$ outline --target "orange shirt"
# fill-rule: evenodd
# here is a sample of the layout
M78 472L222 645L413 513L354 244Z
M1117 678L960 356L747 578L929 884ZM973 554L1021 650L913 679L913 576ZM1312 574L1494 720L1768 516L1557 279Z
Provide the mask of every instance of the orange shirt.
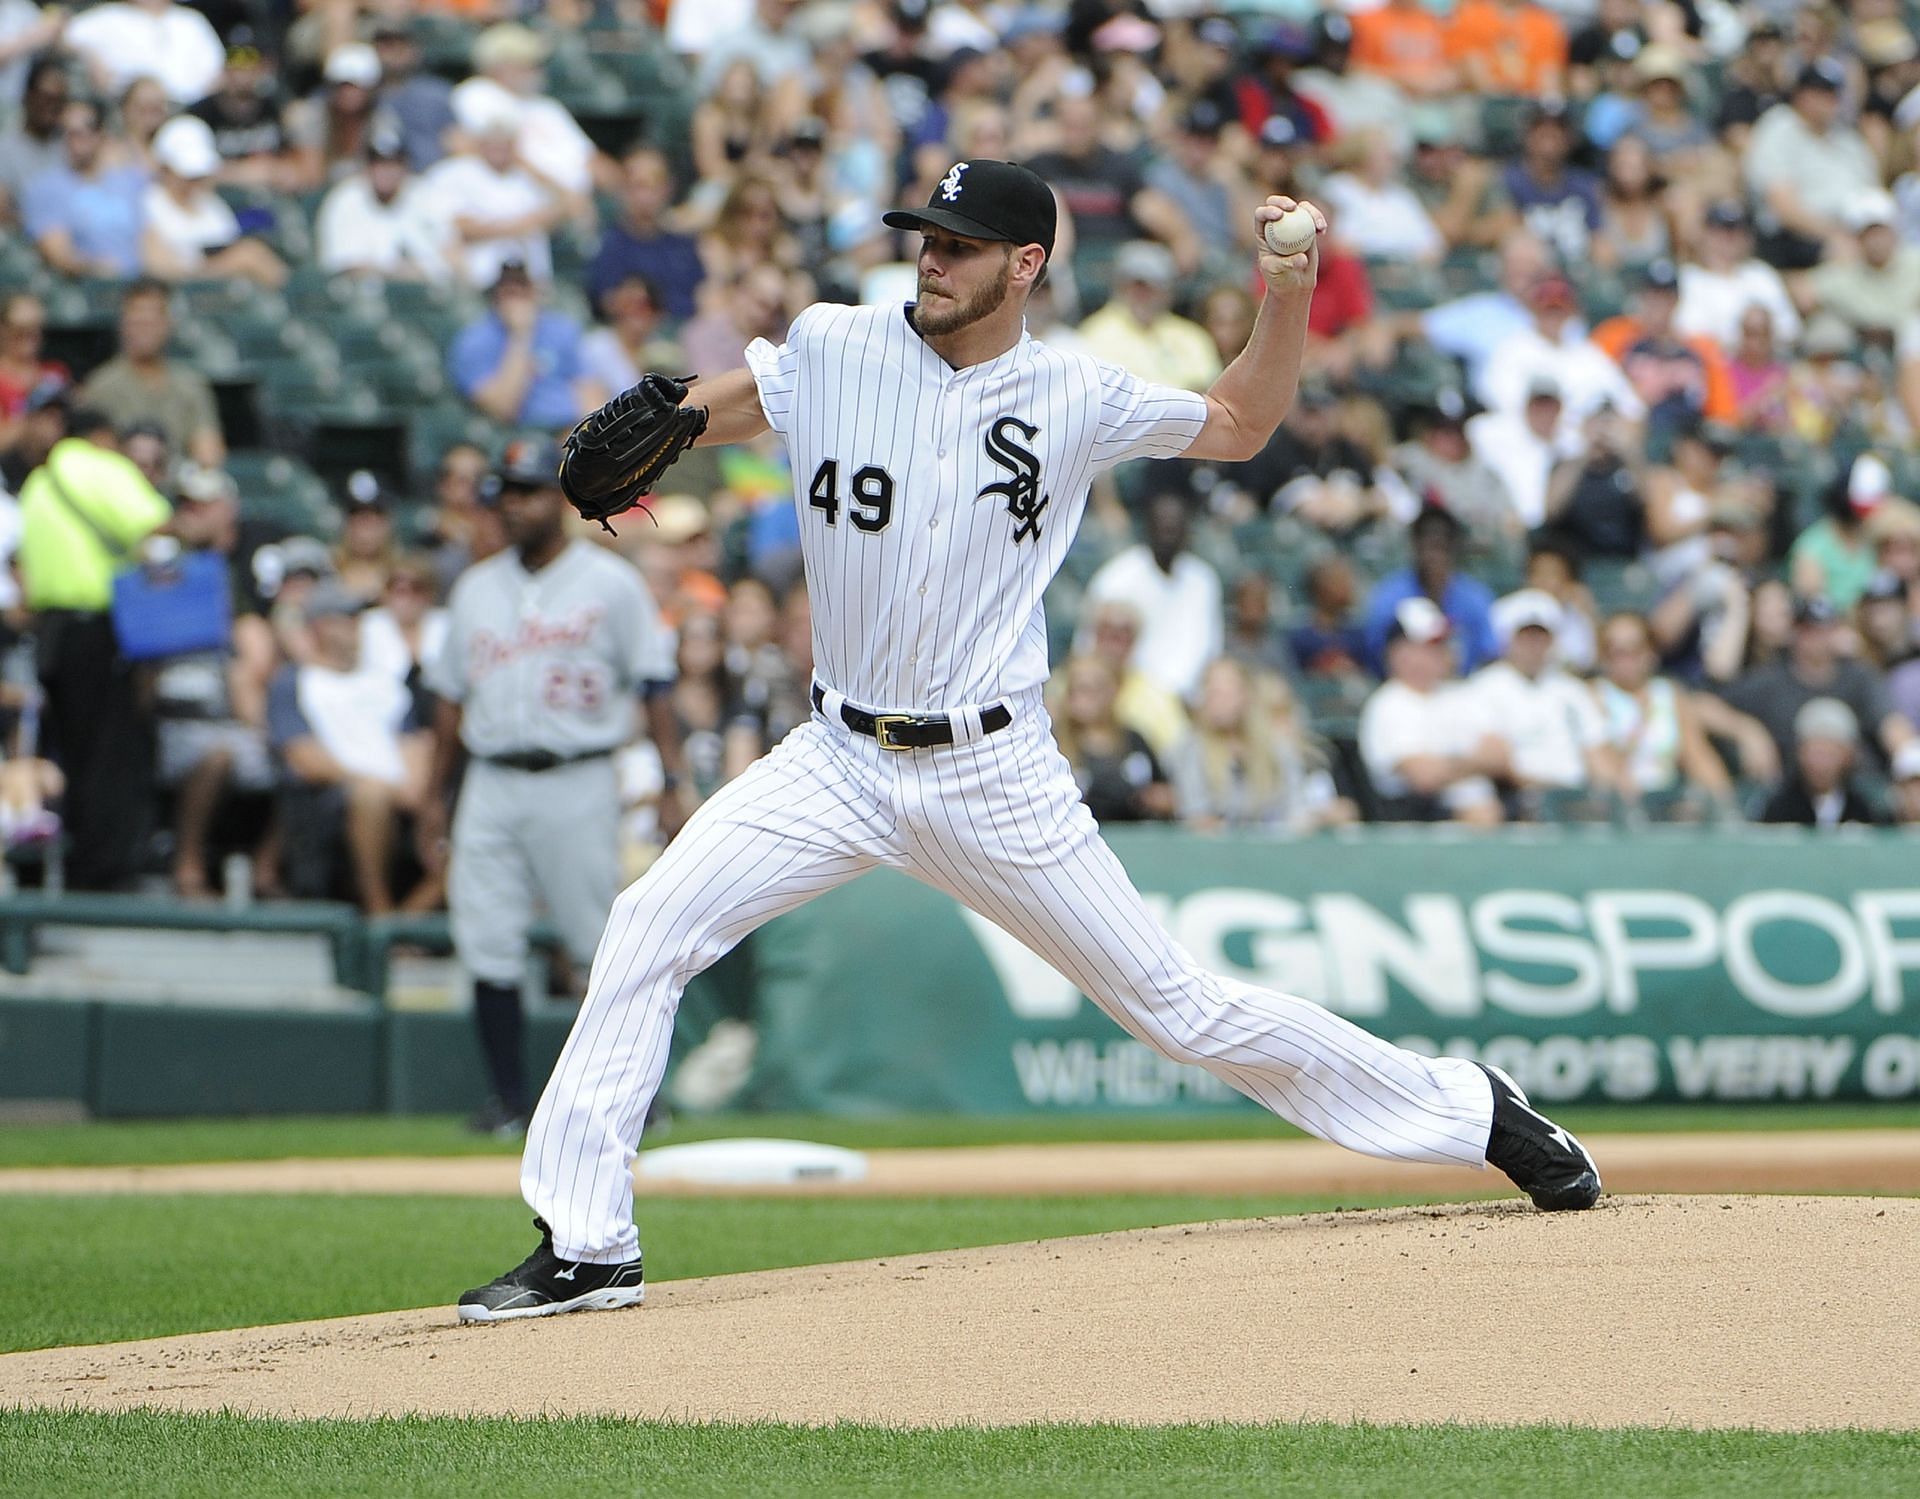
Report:
M1453 16L1448 32L1449 53L1457 62L1476 58L1484 74L1484 86L1494 93L1536 96L1558 82L1567 63L1567 38L1561 23L1551 12L1533 3L1510 8L1482 0L1464 0Z
M1406 11L1391 5L1352 15L1353 38L1350 59L1354 69L1379 74L1415 91L1431 84L1448 65L1447 34L1441 19L1423 8Z
M1696 335L1679 341L1701 361L1705 380L1702 414L1707 420L1733 424L1739 417L1738 399L1725 354L1711 338ZM1641 336L1643 330L1637 319L1626 313L1605 321L1592 331L1590 340L1624 369L1628 352Z

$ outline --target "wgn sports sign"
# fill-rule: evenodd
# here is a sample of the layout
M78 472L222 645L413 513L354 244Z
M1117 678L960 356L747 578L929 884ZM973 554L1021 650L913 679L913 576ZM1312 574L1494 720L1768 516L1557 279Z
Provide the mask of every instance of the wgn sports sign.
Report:
M1315 999L1406 1046L1494 1060L1552 1100L1920 1098L1920 842L1895 835L1724 833L1458 838L1423 830L1291 843L1143 831L1110 840L1176 937L1208 968ZM757 1096L774 1106L977 1110L1183 1108L1237 1103L1239 1096L1201 1071L1168 1063L1124 1036L1061 976L991 924L906 879L874 874L772 924L754 943L762 1044Z

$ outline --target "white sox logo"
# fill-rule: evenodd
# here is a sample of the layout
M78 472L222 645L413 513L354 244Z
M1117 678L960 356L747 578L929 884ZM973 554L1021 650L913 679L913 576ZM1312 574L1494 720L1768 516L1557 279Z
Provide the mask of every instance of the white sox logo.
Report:
M1037 540L1040 533L1039 518L1051 498L1040 494L1040 464L1036 454L1009 435L1010 429L1029 442L1037 435L1038 429L1011 415L995 422L986 435L985 445L987 456L1014 476L1008 480L985 486L975 499L996 495L1006 499L1008 512L1017 522L1011 539L1016 543L1029 536Z
M961 175L967 170L969 163L962 162L952 166L939 185L942 198L949 203L955 201L960 197L961 185Z

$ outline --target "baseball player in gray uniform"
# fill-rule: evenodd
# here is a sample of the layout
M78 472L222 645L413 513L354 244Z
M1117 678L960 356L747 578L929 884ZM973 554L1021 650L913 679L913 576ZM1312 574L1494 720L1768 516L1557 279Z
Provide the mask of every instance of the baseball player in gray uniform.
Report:
M1207 971L1163 929L1101 838L1053 737L1040 693L1047 667L1043 593L1072 540L1094 475L1131 457L1247 460L1266 444L1296 392L1320 251L1276 254L1263 231L1296 205L1274 197L1254 211L1255 250L1266 293L1248 345L1205 395L1151 384L1085 355L1051 349L1025 332L1023 308L1053 249L1056 201L1040 177L1010 162L956 162L923 207L888 214L888 224L922 232L915 304L808 308L779 345L759 339L746 350L747 368L699 383L699 440L727 443L777 431L792 459L814 633L814 716L704 804L649 872L616 900L577 1023L530 1123L521 1177L542 1241L522 1264L460 1298L462 1320L490 1321L636 1304L644 1293L630 1169L649 1103L662 1080L677 1002L686 982L766 920L873 868L891 867L953 895L1043 956L1137 1040L1212 1074L1313 1134L1385 1158L1499 1167L1546 1210L1589 1208L1601 1193L1593 1159L1502 1074L1462 1059L1426 1057L1389 1044L1308 1000ZM583 514L604 510L623 482L604 454L659 452L660 386L643 383L590 418L565 477ZM912 954L875 954L901 1003L911 1003Z
M462 747L468 760L452 828L448 895L454 948L474 981L474 1016L494 1095L476 1124L503 1134L523 1131L530 1101L522 1056L521 988L535 910L544 905L577 963L589 962L618 887L618 791L613 755L634 737L636 694L669 777L662 822L676 825L680 742L667 694L675 676L672 640L638 571L621 557L566 535L567 506L557 486L558 448L545 439L513 442L482 488L482 500L498 506L510 547L466 570L451 592L446 643L425 676L438 701L425 845L430 851L444 838L447 797Z

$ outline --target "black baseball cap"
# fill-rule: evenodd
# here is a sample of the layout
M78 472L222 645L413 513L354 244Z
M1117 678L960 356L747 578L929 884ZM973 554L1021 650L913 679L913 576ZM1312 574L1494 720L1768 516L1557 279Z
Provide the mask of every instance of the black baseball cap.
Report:
M494 471L480 484L480 498L489 502L496 500L504 489L537 489L557 485L561 456L558 444L548 437L518 438L508 443Z
M1819 58L1808 63L1799 73L1794 84L1794 92L1811 89L1835 93L1843 92L1847 83L1847 76L1843 68L1831 58Z
M882 216L886 226L898 229L937 227L968 238L1024 244L1038 243L1051 258L1057 225L1057 209L1052 191L1038 174L1013 162L976 159L955 163L935 186L925 209L896 209Z

